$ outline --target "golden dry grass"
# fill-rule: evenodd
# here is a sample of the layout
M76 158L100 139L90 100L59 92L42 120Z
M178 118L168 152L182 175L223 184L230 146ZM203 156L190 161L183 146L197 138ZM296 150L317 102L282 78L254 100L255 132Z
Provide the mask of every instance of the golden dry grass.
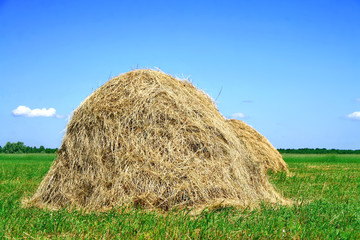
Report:
M261 135L255 132L234 120L228 121L220 114L212 100L204 93L185 80L179 80L160 71L148 70L135 70L111 79L92 94L76 109L68 126L57 158L32 198L25 202L25 205L44 207L54 209L68 206L90 210L106 210L118 205L129 205L142 206L149 209L160 209L165 210L187 206L198 207L223 205L246 206L255 204L262 200L274 203L287 203L285 199L276 192L266 177L265 172L269 168L276 170L287 169L281 157Z
M226 121L232 126L234 130L237 135L240 142L251 154L254 160L265 167L266 169L270 169L275 172L280 171L288 171L287 165L280 154L277 149L275 149L267 139L253 128L240 120L231 119Z

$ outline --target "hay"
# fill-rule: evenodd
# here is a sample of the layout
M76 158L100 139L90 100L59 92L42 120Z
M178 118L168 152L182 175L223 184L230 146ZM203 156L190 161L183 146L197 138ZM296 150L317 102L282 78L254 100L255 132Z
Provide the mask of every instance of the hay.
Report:
M226 120L219 112L210 98L187 81L178 80L159 71L147 70L136 70L111 79L92 94L76 109L68 126L56 159L34 195L24 205L56 209L64 207L73 207L91 210L106 210L115 206L126 205L142 206L146 208L167 210L176 207L192 206L196 208L222 203L240 206L247 206L262 201L285 203L285 199L276 192L267 179L265 173L269 161L260 161L255 149L248 141L257 142L248 134L241 140L243 133L234 127L236 122ZM265 147L260 153L267 155Z
M284 171L288 172L287 164L284 161L281 155L271 144L266 138L254 129L245 123L241 121L232 119L226 121L233 127L234 131L237 135L240 142L244 147L251 154L253 159L258 163L264 166L265 170L271 169L275 172Z

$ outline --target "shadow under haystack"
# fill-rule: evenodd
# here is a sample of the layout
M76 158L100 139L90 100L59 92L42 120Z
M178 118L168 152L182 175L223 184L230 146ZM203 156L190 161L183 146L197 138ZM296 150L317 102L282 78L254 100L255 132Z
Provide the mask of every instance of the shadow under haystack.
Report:
M274 170L287 170L286 165L281 156L264 137L244 123L234 120L227 120L220 114L212 100L204 93L185 80L176 79L159 71L149 70L135 70L111 79L92 94L76 109L69 123L56 159L32 198L27 201L26 205L56 209L69 206L91 210L105 210L117 206L129 205L142 206L149 209L168 209L187 206L202 207L220 203L238 206L247 206L263 201L275 203L287 203L285 199L275 191L266 176L266 170L270 168Z

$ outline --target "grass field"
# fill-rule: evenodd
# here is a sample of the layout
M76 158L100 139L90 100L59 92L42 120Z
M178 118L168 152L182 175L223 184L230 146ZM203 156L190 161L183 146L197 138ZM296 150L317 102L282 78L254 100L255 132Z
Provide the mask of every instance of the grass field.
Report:
M20 238L35 239L52 238L81 239L85 238L108 239L200 239L204 238L217 239L236 239L240 238L263 239L360 239L360 155L303 155L287 154L283 155L290 168L291 173L288 177L285 173L269 174L271 181L280 192L299 203L293 206L270 206L262 203L259 208L252 210L247 209L239 210L228 208L213 211L203 211L200 215L194 216L189 215L187 211L180 211L163 214L141 210L120 208L106 213L83 213L79 211L46 211L34 208L26 209L22 208L20 201L25 196L30 196L36 189L42 178L48 170L55 155L49 154L22 154L12 155L0 154L0 239L13 239Z

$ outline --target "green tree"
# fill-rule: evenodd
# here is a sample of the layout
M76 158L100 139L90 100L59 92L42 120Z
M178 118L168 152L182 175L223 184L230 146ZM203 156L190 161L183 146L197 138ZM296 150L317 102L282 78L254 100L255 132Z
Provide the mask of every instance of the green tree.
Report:
M40 154L41 153L45 153L45 149L44 146L41 145L39 149Z
M13 153L14 151L13 147L14 147L12 143L8 142L7 142L4 147L3 150L4 153Z

